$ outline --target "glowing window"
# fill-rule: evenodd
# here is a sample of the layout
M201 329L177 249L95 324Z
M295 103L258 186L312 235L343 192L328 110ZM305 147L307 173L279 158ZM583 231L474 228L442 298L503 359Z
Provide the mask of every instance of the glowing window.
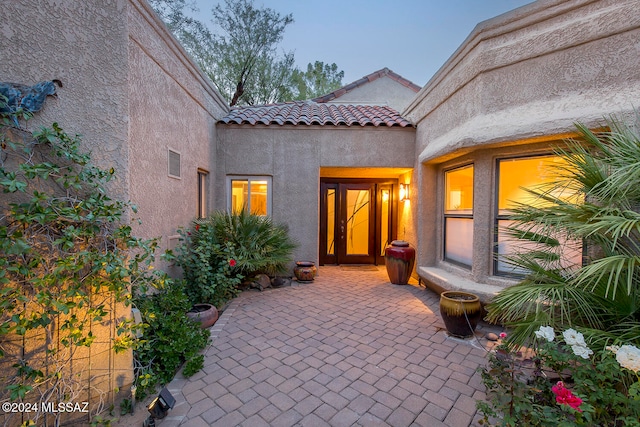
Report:
M444 177L445 184L444 199L444 259L470 268L472 264L473 244L473 200L474 168L472 164L451 170L445 172Z
M271 177L228 177L229 187L228 209L232 212L235 213L245 210L257 215L270 215L271 211Z
M524 158L500 159L497 164L498 177L497 182L497 208L496 223L497 227L496 246L497 257L494 268L494 273L500 275L524 275L526 271L508 264L504 257L518 252L534 250L537 245L512 238L508 235L505 229L513 224L510 217L511 210L519 204L534 205L538 207L543 207L550 204L532 194L528 190L550 191L552 185L558 178L557 169L566 167L566 161L558 156L539 156ZM563 249L561 265L567 267L574 265L580 265L582 261L582 242L571 241L562 236L557 236ZM573 199L580 196L568 190L555 190L552 195L566 200Z

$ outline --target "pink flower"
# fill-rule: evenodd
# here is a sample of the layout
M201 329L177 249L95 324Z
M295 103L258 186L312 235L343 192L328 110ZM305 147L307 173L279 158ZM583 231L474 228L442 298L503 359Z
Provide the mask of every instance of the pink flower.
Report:
M499 335L499 338L502 339L503 339L507 338L507 334L505 332L501 332Z
M574 395L569 389L565 388L563 381L558 381L556 385L552 387L552 391L556 396L556 402L559 404L563 404L567 405L580 412L583 412L580 408L581 404L583 403L582 399Z
M232 259L230 259L229 262L229 266L231 267L235 267L237 263L236 260Z

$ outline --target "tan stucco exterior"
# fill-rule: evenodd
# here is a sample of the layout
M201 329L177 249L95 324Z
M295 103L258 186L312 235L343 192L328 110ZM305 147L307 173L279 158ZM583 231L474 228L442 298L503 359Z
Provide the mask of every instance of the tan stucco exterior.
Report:
M398 205L398 237L414 244L418 248L417 272L435 288L461 288L481 294L485 299L514 281L494 275L492 268L496 159L549 152L551 145L574 133L574 121L596 128L607 115L631 116L640 99L640 11L637 0L541 0L479 24L460 47L418 94L384 76L337 98L336 103L386 104L401 110L418 128L360 126L228 125L217 122L229 111L222 98L180 47L144 0L106 0L98 2L23 0L6 2L0 10L0 80L28 84L57 78L63 82L56 98L50 98L30 124L34 127L57 121L69 134L79 133L99 166L116 168L116 179L108 185L114 196L136 203L142 223L134 226L136 235L161 238L163 250L178 227L187 225L196 215L198 170L209 172L208 202L211 209L227 209L228 176L271 176L273 221L287 225L298 246L293 258L318 261L319 219L319 184L322 176L397 178L400 183L411 183L411 200ZM449 168L473 162L475 168L473 262L470 270L443 261L443 172ZM108 349L108 340L103 338L92 364L105 376L104 389L126 386L132 379L131 354L115 356ZM167 158L169 148L181 154L181 178L168 177Z
M69 135L80 134L85 148L91 151L93 161L103 168L116 170L115 178L108 185L111 197L129 201L138 206L138 213L132 217L135 235L146 238L161 237L161 250L168 247L168 238L180 226L186 225L196 216L197 169L209 171L209 205L213 204L215 165L215 123L229 109L211 84L198 69L144 0L106 0L97 2L21 0L3 3L0 13L0 49L3 59L0 63L0 81L31 85L44 80L60 79L63 86L57 90L57 97L48 97L43 108L29 123L31 130L57 122ZM92 399L91 413L106 408L114 401L114 391L129 398L129 388L133 380L132 352L115 354L111 349L117 321L130 316L130 307L119 306L107 322L90 326L97 338L91 347L78 352L70 368L85 381L85 388L78 400ZM169 178L167 171L168 146L181 153L182 179ZM34 339L26 341L25 352L41 345Z
M405 171L413 166L415 148L414 141L415 129L409 128L326 126L255 126L218 124L218 151L217 182L225 182L227 176L236 175L271 176L273 181L273 204L272 217L275 222L288 225L291 235L300 244L294 254L296 260L318 261L319 196L321 168L345 168L344 177L364 177L361 171L350 171L350 168L368 168L367 177L400 177L400 170ZM216 197L215 208L226 209L227 201L221 191ZM385 171L377 175L376 170Z
M365 84L357 87L347 92L339 97L327 102L328 103L343 104L354 104L387 105L398 111L404 110L416 96L416 91L411 88L404 85L388 76L383 76Z
M632 115L640 97L640 12L637 1L603 0L542 0L479 24L454 54L427 84L403 113L417 125L415 174L420 184L419 202L414 204L417 241L419 242L418 263L422 275L441 287L461 287L489 294L513 282L492 275L492 255L495 181L495 160L500 157L530 154L550 150L548 141L556 141L573 134L575 121L597 128L610 113L624 118ZM467 162L475 163L473 267L467 270L442 261L442 187L443 169Z

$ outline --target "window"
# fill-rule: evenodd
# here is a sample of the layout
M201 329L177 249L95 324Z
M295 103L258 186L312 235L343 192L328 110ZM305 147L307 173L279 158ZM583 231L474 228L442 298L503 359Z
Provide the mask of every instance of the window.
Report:
M258 176L250 177L244 176L242 177L228 177L228 209L234 214L246 209L247 211L257 215L271 215L271 177Z
M444 172L444 178L445 182L444 207L444 259L469 268L472 264L473 242L473 198L474 168L472 164Z
M181 179L181 157L180 153L176 151L169 148L168 151L168 176L174 178Z
M197 173L198 181L197 211L197 218L205 218L208 214L208 202L207 204L208 197L208 172L199 169Z
M503 159L497 161L497 204L496 227L497 231L495 248L498 256L494 266L494 274L520 276L527 272L509 264L502 258L506 255L514 254L518 251L535 249L536 245L514 239L507 235L505 228L513 224L510 218L511 209L518 204L531 204L535 202L536 206L542 207L544 202L529 193L525 189L538 189L555 181L557 177L554 173L554 167L566 164L560 156L537 156L537 157ZM571 242L562 237L557 237L560 241L563 251L561 264L565 266L580 265L582 261L582 248L580 242ZM555 195L565 198L575 197L574 193Z

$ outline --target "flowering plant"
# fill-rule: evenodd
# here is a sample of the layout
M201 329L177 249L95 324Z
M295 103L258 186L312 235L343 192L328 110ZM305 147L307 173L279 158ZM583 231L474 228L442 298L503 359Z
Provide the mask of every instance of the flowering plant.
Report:
M487 390L487 401L477 403L484 416L481 424L505 426L574 426L578 425L599 426L640 426L640 350L633 346L609 347L598 350L589 347L582 333L570 328L557 336L552 327L544 326L534 333L536 338L531 349L514 350L506 343L500 344L489 356L489 365L479 370Z

